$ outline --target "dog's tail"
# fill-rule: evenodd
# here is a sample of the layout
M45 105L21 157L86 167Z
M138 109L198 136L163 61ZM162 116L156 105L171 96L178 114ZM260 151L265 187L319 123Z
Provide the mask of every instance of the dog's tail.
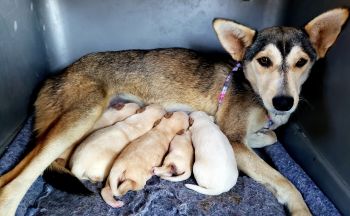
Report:
M162 176L161 178L169 181L176 182L183 181L187 179L191 176L191 171L185 171L185 172L179 175L175 176Z
M54 162L44 171L43 175L43 179L55 188L62 191L73 194L83 195L88 196L94 194L90 190L86 188L82 182L70 172L70 171L60 164L56 162Z
M223 192L218 190L205 188L197 185L191 184L185 184L186 187L199 193L201 193L207 195L218 195L222 193Z

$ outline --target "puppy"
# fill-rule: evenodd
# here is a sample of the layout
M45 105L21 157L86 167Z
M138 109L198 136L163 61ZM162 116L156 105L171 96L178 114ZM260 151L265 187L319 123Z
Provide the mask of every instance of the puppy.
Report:
M91 130L92 132L97 130L111 125L117 122L121 121L130 116L136 113L136 112L140 107L138 104L134 103L128 103L124 104L122 103L118 103L114 105L113 105L106 110L102 115L96 122Z
M173 113L167 113L162 119L158 125L149 132L130 143L120 154L114 163L104 188L102 189L101 194L106 203L115 208L123 206L123 202L114 200L113 196L122 196L130 190L139 190L143 188L146 183L152 176L152 168L160 165L164 156L168 150L170 142L177 133L182 133L189 127L188 116L185 112L175 112Z
M145 108L139 109L139 113L131 116L122 122L118 122L112 126L101 129L93 133L82 142L75 151L70 161L70 166L73 174L80 179L88 179L93 182L104 180L108 174L115 158L122 149L131 141L146 133L147 131L151 130L155 122L163 117L166 111L159 105L150 105Z
M86 136L90 135L93 132L97 130L111 125L117 122L121 121L130 116L136 113L136 111L140 108L138 104L134 103L117 103L111 106L102 113L102 115L96 122L87 134ZM73 146L69 148L54 161L59 164L60 164L65 167L67 162L72 155ZM82 140L84 139L83 137Z
M212 195L218 195L231 189L236 183L238 176L238 171L234 153L229 141L219 128L207 114L200 111L192 112L190 116L194 121L190 129L192 136L192 140L195 151L195 162L193 168L194 176L199 186L190 184L184 184L188 188L203 194Z
M169 152L165 158L162 167L153 167L153 173L163 179L176 182L181 181L188 179L191 175L192 171L193 159L193 148L191 138L191 134L188 130L184 134L180 135L176 135L170 144Z

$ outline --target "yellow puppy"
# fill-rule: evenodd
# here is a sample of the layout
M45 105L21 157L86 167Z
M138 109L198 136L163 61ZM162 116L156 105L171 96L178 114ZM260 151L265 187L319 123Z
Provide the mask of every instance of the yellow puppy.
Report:
M134 103L118 103L116 104L111 106L107 109L104 112L87 134L88 135L93 132L97 130L111 125L115 123L123 120L132 115L136 113L136 111L140 108L138 104ZM74 148L73 147L73 146L69 148L55 160L58 163L65 167L67 161L70 157Z
M138 104L134 103L129 103L125 104L121 103L117 103L119 104L114 105L107 109L97 121L94 125L91 131L95 131L102 128L109 126L117 122L121 121L130 116L136 113L136 111L140 108Z
M168 150L170 142L176 134L180 132L183 133L188 127L189 123L187 114L183 112L173 112L175 113L165 115L157 126L147 133L132 142L123 150L114 163L104 188L102 189L101 194L106 203L115 208L123 206L123 202L114 200L113 195L118 196L124 195L126 193L130 190L139 190L143 188L146 183L152 176L152 168L160 165L164 156Z
M105 179L109 172L114 160L121 150L131 141L141 136L151 129L156 121L162 118L166 111L160 105L151 105L144 108L142 108L142 112L131 116L122 122L118 122L112 126L101 129L93 133L82 142L75 151L70 161L70 166L73 174L80 179L88 179L94 182L98 181L102 181Z
M187 179L191 176L193 161L193 156L194 156L192 143L191 139L191 135L190 131L186 131L183 135L176 135L170 144L169 152L165 158L162 167L153 167L153 173L163 179L176 182L177 181L182 181Z

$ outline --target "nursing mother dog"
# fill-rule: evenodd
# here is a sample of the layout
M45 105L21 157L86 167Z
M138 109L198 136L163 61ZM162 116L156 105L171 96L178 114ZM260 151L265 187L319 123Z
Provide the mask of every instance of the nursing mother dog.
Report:
M285 123L298 105L300 88L308 76L312 66L317 59L324 57L328 49L334 43L349 15L348 9L338 8L319 15L302 28L282 27L272 27L257 31L233 21L222 19L215 19L212 25L222 45L235 61L241 61L245 80L232 80L225 96L219 107L218 98L223 88L226 79L233 67L226 62L209 59L195 52L185 49L172 49L140 50L94 53L83 57L57 76L47 80L41 90L35 103L35 128L37 133L36 146L17 166L0 178L0 215L13 216L19 203L30 186L41 173L58 157L88 132L113 99L119 95L140 100L147 104L159 104L170 110L183 109L204 111L210 115L214 115L217 123L228 138L234 149L238 168L249 176L267 187L277 198L280 203L285 204L292 215L311 215L301 195L292 184L255 154L251 147L262 147L273 143L275 136L272 130ZM56 165L55 170L65 169Z

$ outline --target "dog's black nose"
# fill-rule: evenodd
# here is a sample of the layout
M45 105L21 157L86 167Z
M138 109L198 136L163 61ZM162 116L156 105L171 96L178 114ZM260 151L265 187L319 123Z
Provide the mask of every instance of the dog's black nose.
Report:
M272 100L274 108L279 111L287 111L291 109L293 107L294 101L293 97L287 96L276 96L278 97L274 97Z

